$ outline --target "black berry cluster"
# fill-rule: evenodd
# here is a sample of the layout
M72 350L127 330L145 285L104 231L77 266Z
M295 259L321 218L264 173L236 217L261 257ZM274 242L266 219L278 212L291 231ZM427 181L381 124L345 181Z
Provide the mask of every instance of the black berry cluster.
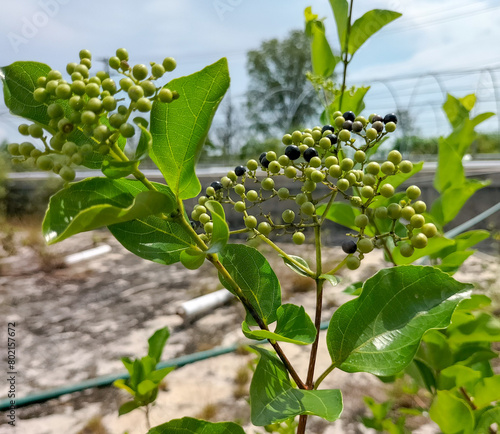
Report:
M19 128L19 133L42 141L44 148L38 149L32 142L13 143L8 146L9 152L15 157L14 161L26 163L41 170L52 171L58 174L66 181L71 181L76 177L72 166L82 164L86 158L97 152L104 155L108 154L113 143L117 142L120 137L129 138L135 134L135 128L129 121L131 114L137 111L143 113L149 112L155 99L168 104L179 97L178 93L167 88L158 87L154 82L168 71L173 71L176 66L175 60L169 57L164 59L162 64L151 63L150 68L143 64L138 64L131 67L127 50L120 48L109 60L109 65L124 77L117 83L103 70L91 76L92 56L88 50L81 50L79 54L80 63L68 63L66 69L71 81L66 81L60 71L52 70L46 75L38 78L33 96L36 101L45 105L49 120L48 126L21 124Z
M426 209L425 203L419 199L420 189L416 186L407 187L405 198L394 202L395 189L390 182L393 175L412 172L414 164L404 159L398 151L391 151L384 162L369 161L367 151L374 146L386 135L396 130L397 118L395 114L389 114L384 117L374 114L367 119L349 112L334 114L334 125L320 126L283 135L284 152L279 156L273 151L262 153L258 159L250 159L245 166L238 166L219 181L214 181L200 198L191 215L193 221L200 222L204 229L203 237L209 241L213 227L212 220L204 205L208 199L232 205L235 211L241 213L246 230L254 234L268 236L272 231L278 235L291 234L294 243L301 244L305 241L304 229L322 224L323 215L316 211L319 205L328 203L334 194L340 194L359 210L354 223L359 230L343 243L342 247L347 256L346 263L349 269L358 268L364 255L381 246L385 238L390 237L396 245L400 244L400 251L403 256L411 256L416 249L427 246L427 238L437 235L437 228L431 223L426 223L423 214ZM283 201L289 201L290 206L278 217L264 212L261 206L264 202L274 198ZM301 192L293 196L286 187L275 188L276 176L283 176L301 184ZM365 230L372 222L387 220L392 230L376 235L367 235ZM406 236L397 235L395 229L398 220L406 229ZM259 170L265 174L260 176Z

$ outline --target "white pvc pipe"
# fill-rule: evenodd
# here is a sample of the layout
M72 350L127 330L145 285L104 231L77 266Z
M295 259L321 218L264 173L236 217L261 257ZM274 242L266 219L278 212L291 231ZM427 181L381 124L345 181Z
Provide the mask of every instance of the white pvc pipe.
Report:
M64 261L66 265L70 265L99 255L107 253L111 251L111 246L105 244L94 248L73 254L69 255L65 257Z
M211 293L207 294L185 302L180 305L177 310L177 314L181 316L185 319L203 314L220 306L226 303L234 297L227 289L222 289Z

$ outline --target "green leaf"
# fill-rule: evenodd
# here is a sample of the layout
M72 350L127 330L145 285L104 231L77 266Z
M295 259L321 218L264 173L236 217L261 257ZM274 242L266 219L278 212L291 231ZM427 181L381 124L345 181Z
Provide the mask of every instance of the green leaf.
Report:
M339 62L340 58L334 55L325 35L325 27L322 20L317 20L318 16L312 13L311 7L305 8L306 31L311 41L311 55L313 71L314 74L324 77L328 77L333 74L336 64Z
M394 248L392 252L393 258L397 265L403 265L412 263L418 259L427 256L432 255L436 253L449 246L453 246L455 243L455 241L444 237L437 236L432 238L428 239L428 243L426 247L422 249L415 249L414 254L410 257L403 257L400 252L400 245Z
M332 9L335 17L340 47L342 52L347 51L347 47L345 47L345 34L348 21L348 4L347 0L329 0Z
M113 179L117 179L126 177L132 174L137 169L139 165L139 161L132 161L120 162L116 161L104 160L102 163L101 169L104 175L108 178Z
M154 390L154 389L158 387L158 385L150 380L148 379L147 379L138 384L138 385L137 389L139 394L143 396Z
M327 335L327 345L334 365L347 372L365 371L378 375L390 375L400 372L411 361L417 350L423 334L429 329L443 328L449 325L452 313L459 302L470 295L471 285L458 282L446 274L432 267L412 266L401 266L382 270L365 282L361 295L356 299L342 305L334 314L330 322Z
M141 117L137 117L132 121L141 129L141 133L134 157L134 160L141 160L147 157L152 147L152 136L149 130L147 129L148 125L148 121Z
M153 140L150 155L152 159L161 171L168 184L178 198L187 199L197 196L201 189L201 185L194 171L196 163L207 135L214 115L218 106L229 86L228 61L224 58L192 75L175 79L168 83L166 87L179 93L180 98L168 105L155 100L151 113L151 124L150 129Z
M224 210L222 206L218 201L210 200L205 203L206 208L210 211L212 218L213 226L213 230L211 240L210 247L207 253L216 253L223 249L227 243L229 236L229 229L225 218L225 214Z
M452 365L442 370L439 377L438 386L439 390L449 390L462 387L468 390L472 391L474 386L481 378L481 373L469 367L461 365Z
M442 271L452 274L455 273L468 258L475 253L475 250L471 250L467 251L461 251L455 252L445 257L442 261L438 266Z
M474 399L474 403L478 408L482 408L488 406L493 402L500 401L500 375L495 375L495 376L483 378L478 382L475 385L473 393Z
M333 287L337 286L340 281L341 280L337 277L333 275L329 274L322 274L318 277L321 279L327 280Z
M118 241L127 249L139 257L161 264L169 265L180 261L180 255L182 251L195 245L191 235L181 224L176 221L170 221L153 216L109 226L108 228Z
M169 213L174 209L175 201L170 191L164 188L163 191L149 191L139 181L125 180L112 180L105 178L90 178L73 184L51 197L42 227L44 238L49 245L63 240L77 233L92 230L97 228L161 213Z
M248 246L236 244L227 244L223 250L218 254L221 262L232 278L238 285L247 299L265 324L269 324L277 320L277 310L281 303L281 288L277 277L266 259L260 252L253 248ZM223 286L235 295L234 291L230 283L219 273L219 278ZM250 325L257 325L251 314L247 313L246 322Z
M364 98L370 87L359 87L357 88L347 89L343 92L342 105L340 108L340 92L337 93L333 101L328 108L330 116L336 111L346 107L356 113L360 113L364 110L365 106L364 102ZM335 121L330 117L330 123Z
M356 225L355 227L354 221L357 216L361 214L360 208L355 208L350 205L346 203L340 202L333 202L330 207L325 217L326 218L353 230L360 230ZM323 204L317 207L317 214L322 216L327 206Z
M477 423L474 433L477 434L491 434L490 426L496 423L498 424L500 420L500 406L498 406L488 410L481 415Z
M140 407L141 405L137 402L135 400L133 401L129 401L120 406L118 413L119 413L119 416L126 414Z
M352 55L374 34L386 25L398 18L403 14L388 10L375 9L367 12L353 23L350 32L348 47L348 52Z
M195 270L200 268L204 263L206 258L206 254L202 251L196 247L191 247L182 251L180 255L180 261L184 267L191 270Z
M417 353L416 358L423 361L433 369L438 372L453 364L453 355L447 340L444 334L436 330L430 330L424 335L419 349Z
M474 416L472 411L465 401L458 398L450 391L438 391L437 396L434 400L429 411L430 416L433 421L437 423L444 434L469 434L473 432L474 424ZM453 418L449 416L453 414Z
M437 220L440 225L445 225L453 220L471 196L478 190L490 185L491 181L467 180L462 184L445 190L436 201L433 202L431 209L432 216Z
M222 422L214 423L187 417L180 419L175 419L151 429L147 434L245 434L242 428L238 425L232 422Z
M472 231L468 231L456 236L454 239L457 245L457 250L465 250L490 237L490 233L485 230L474 230Z
M475 342L493 342L500 341L500 320L485 312L481 312L476 315L470 313L458 312L453 317L452 324L448 327L447 332L449 339L450 345L456 345Z
M161 359L161 356L165 345L170 335L167 326L156 331L148 340L148 355L158 363Z
M272 353L264 349L255 347L261 356L256 368L250 387L251 421L255 426L263 426L283 421L289 418L304 414L319 416L331 422L338 419L342 411L343 406L341 392L337 390L301 390L293 387L283 363Z
M37 102L33 97L33 92L36 88L36 80L42 76L46 76L51 69L48 65L37 62L31 62L19 61L7 66L0 68L3 85L5 103L11 113L39 123L43 125L48 125L50 119L46 111L46 104Z
M357 295L361 294L364 282L360 281L352 284L345 288L343 292L347 294L353 295L357 296Z
M302 345L307 345L313 343L316 337L316 330L314 324L302 306L298 306L291 304L287 304L280 306L277 310L277 325L275 331L271 332L266 330L251 330L246 322L243 322L242 329L245 336L250 339L262 340L266 339L292 343Z
M126 391L133 396L137 395L136 394L136 392L125 383L127 382L123 379L118 379L113 382L113 386L114 386L121 389Z
M292 270L296 273L302 276L307 277L311 277L307 273L285 257L281 255L280 255L283 259L284 263ZM305 267L310 268L309 265L306 260L298 256L292 255L287 255L291 258Z
M167 367L151 372L148 377L150 380L157 384L160 384L164 377L174 370L175 370L175 367Z
M469 120L469 113L472 109L476 102L476 98L474 94L468 95L461 99L456 98L448 93L446 102L443 105L443 109L449 121L453 128L457 128L461 126L467 118Z

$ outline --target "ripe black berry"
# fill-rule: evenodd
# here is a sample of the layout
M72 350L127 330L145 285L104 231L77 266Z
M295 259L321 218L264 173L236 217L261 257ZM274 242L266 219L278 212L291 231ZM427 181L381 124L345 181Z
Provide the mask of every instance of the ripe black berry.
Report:
M261 162L264 157L266 157L267 153L268 152L262 152L259 157L258 160Z
M349 121L354 122L356 116L352 111L348 111L344 113L343 116L346 121Z
M240 165L235 168L234 171L237 176L243 176L246 171L246 169L245 167Z
M298 146L294 145L290 145L286 147L285 151L285 155L291 160L295 160L299 158L300 156L300 150Z
M342 249L345 253L350 254L355 253L357 250L357 245L355 241L348 239L350 240L345 240L342 244Z
M333 126L331 125L326 125L322 127L322 133L323 133L328 130L333 132L335 130Z
M351 131L352 129L353 122L349 120L346 120L343 124L342 128L346 130Z
M378 115L374 115L371 122L372 122L372 124L379 121L382 122L383 120L382 116Z
M335 134L331 134L326 136L330 141L332 145L336 144L338 140L337 136Z
M390 113L385 116L383 120L384 124L387 124L389 122L395 122L393 123L397 124L397 117L394 113Z
M270 161L264 156L261 160L260 158L260 162L263 167L267 169L269 167Z
M223 188L223 187L222 183L218 181L215 181L210 184L210 186L216 191L217 191Z
M314 157L318 156L318 153L316 149L311 147L307 149L306 149L303 155L305 160L308 162Z

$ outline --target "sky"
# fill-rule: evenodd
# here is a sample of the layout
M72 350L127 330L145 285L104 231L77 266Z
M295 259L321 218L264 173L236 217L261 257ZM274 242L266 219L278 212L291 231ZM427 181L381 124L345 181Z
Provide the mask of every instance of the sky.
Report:
M231 97L236 105L243 105L248 79L246 72L246 51L259 47L262 41L274 38L284 38L291 30L304 28L304 8L311 6L314 13L325 18L328 39L334 50L338 48L336 28L329 2L325 0L177 0L110 1L42 0L21 0L8 2L4 0L0 17L0 65L7 65L18 60L31 60L45 63L64 72L67 62L77 61L79 49L88 48L93 54L95 70L103 69L97 60L114 55L116 48L123 47L129 50L131 63L161 62L166 55L176 58L178 67L167 79L192 73L224 56L228 58L231 78ZM459 97L476 91L478 97L475 113L487 111L500 112L500 52L494 45L500 38L500 1L488 0L356 0L353 13L355 19L370 9L378 8L396 10L404 16L390 24L362 46L349 67L348 85L372 85L366 97L366 114L374 111L382 114L408 108L420 132L425 135L445 134L447 126L440 107L448 91ZM0 140L18 141L21 137L16 130L20 120L9 115L2 99L0 106ZM482 125L484 131L500 131L500 118L495 117Z

